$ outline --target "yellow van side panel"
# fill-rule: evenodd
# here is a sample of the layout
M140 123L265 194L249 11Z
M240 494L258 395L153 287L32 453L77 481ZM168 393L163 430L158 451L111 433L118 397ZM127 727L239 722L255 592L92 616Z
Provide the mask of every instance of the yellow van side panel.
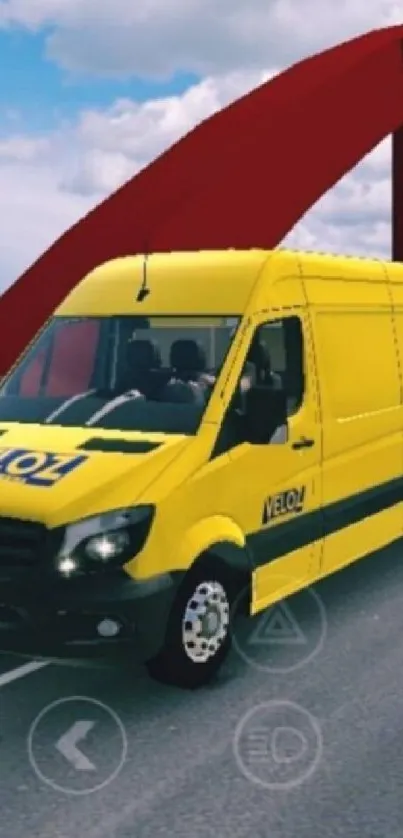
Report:
M393 304L397 349L400 373L403 381L403 264L397 263L389 263L385 265L385 269L389 278L391 296Z
M302 262L305 286L311 312L320 385L323 423L323 470L324 538L321 573L325 575L399 537L403 530L403 503L390 503L390 494L396 491L391 481L401 478L403 463L403 420L402 387L391 294L387 273L382 263L363 260L346 260L343 265L335 261L316 265Z

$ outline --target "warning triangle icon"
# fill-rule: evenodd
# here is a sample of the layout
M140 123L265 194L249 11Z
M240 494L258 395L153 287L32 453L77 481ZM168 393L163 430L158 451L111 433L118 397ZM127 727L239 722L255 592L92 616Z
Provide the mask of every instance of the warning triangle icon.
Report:
M287 603L283 602L276 604L268 609L259 621L255 629L251 634L248 641L248 645L306 645L307 639L295 619Z

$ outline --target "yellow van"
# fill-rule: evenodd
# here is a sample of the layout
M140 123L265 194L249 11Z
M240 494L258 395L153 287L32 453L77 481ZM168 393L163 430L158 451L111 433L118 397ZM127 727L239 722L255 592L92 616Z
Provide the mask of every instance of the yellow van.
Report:
M375 261L282 251L231 251L175 253L116 259L95 269L70 294L5 379L0 390L0 621L2 637L52 638L65 649L88 643L130 644L155 678L191 688L209 681L229 651L234 604L243 590L252 614L402 536L403 527L403 266Z

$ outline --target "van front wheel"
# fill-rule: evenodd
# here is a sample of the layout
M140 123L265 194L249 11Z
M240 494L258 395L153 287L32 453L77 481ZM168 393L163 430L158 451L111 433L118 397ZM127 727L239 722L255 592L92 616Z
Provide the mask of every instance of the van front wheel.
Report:
M190 689L195 689L209 682L223 663L229 652L231 644L230 628L235 596L229 573L213 564L201 562L185 577L174 602L168 622L164 646L156 657L147 662L147 668L151 676L158 681Z

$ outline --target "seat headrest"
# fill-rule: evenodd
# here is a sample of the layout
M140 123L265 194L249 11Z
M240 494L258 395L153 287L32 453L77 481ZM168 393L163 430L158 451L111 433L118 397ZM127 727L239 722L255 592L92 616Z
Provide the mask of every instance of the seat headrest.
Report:
M254 364L260 369L264 369L268 372L271 372L271 360L269 351L266 345L261 338L255 337L252 342L249 351L247 358L248 361Z
M129 366L145 369L157 369L161 367L162 363L161 354L158 346L152 339L135 339L137 340L130 341L127 346L127 362Z
M195 383L188 382L177 380L168 383L164 391L164 395L163 400L167 402L178 403L185 403L199 405L201 406L205 404L204 394L201 388Z
M190 339L178 339L172 343L170 351L170 363L173 369L190 371L198 373L204 372L206 368L206 358L204 349L197 341Z

